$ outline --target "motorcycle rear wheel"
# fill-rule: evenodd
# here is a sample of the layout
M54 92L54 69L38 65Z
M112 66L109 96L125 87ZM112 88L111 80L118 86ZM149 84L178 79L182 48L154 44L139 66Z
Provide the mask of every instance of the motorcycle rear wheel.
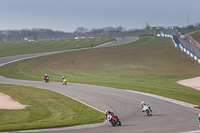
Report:
M115 121L113 120L110 121L111 124L113 124L111 125L115 127L116 125Z
M118 126L121 126L121 122L119 120L118 122Z

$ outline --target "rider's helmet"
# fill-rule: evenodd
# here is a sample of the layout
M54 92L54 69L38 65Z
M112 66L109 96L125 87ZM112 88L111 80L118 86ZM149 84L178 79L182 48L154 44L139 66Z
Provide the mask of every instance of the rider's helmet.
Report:
M199 116L200 118L200 113Z
M106 115L109 111L107 110L105 110Z
M141 105L145 104L143 100L141 103Z
M64 78L64 76L61 77Z
M47 76L47 74L44 75Z

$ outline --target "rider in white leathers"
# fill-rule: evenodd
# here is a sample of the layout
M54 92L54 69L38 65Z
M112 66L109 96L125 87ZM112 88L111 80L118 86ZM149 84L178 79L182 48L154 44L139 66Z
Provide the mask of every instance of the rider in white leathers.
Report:
M146 111L142 108L145 106L147 106L151 112L152 112L152 111L149 105L146 103L142 101L141 104L141 108L142 112Z

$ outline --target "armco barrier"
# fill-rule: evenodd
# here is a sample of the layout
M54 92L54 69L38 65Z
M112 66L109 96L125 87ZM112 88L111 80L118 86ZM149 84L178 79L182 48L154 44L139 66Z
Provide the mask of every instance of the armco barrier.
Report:
M173 42L175 47L179 47L180 44L175 42L174 38L173 40L173 35L165 34L157 34L157 36L166 37L170 37L171 38Z
M200 59L195 55L181 45L180 44L180 49L184 52L186 53L193 58L199 63L200 63Z
M174 42L175 47L180 47L181 50L186 53L193 58L199 63L200 63L200 59L195 55L191 52L182 46L182 45L175 42L172 35L166 34L157 34L157 36L164 37L168 37L172 38L173 44Z
M86 39L95 38L97 37L74 37L74 39Z

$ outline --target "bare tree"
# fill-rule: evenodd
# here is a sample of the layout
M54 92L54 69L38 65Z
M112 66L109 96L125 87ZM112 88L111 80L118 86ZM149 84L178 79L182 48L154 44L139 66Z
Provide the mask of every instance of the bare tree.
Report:
M200 22L196 23L195 22L195 27L200 27Z
M88 32L88 28L86 28L82 26L81 27L77 27L75 31L75 33L77 33L84 34L84 33Z

